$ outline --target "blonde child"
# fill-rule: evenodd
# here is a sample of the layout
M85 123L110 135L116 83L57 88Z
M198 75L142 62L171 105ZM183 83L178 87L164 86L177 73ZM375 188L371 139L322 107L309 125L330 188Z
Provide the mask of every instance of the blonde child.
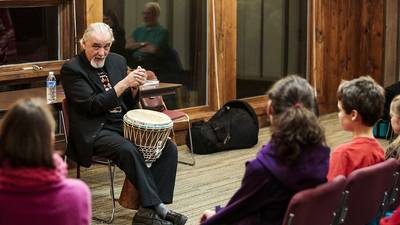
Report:
M400 95L397 95L392 101L390 107L391 126L393 131L396 135L400 133ZM392 158L394 158L399 159L400 155L400 136L399 136L390 144L385 153L385 159Z

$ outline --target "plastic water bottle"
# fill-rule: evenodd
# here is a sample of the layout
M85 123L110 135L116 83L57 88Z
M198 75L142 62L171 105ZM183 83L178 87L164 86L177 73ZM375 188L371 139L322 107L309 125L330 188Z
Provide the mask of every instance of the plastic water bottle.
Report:
M54 74L54 72L50 71L48 76L47 79L46 83L47 101L48 103L52 103L56 101L56 78Z

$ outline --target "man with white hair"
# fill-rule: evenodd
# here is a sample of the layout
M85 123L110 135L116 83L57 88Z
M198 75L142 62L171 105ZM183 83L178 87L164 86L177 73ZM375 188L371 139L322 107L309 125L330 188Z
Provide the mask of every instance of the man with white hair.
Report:
M67 152L68 156L83 166L90 166L92 156L97 155L111 159L126 175L139 191L141 208L133 220L133 224L141 224L151 220L159 220L158 224L167 224L182 225L186 223L187 217L168 209L163 203L172 203L177 167L177 146L168 140L159 158L148 168L136 145L123 137L123 115L129 110L137 108L139 99L138 87L146 81L146 71L140 67L127 74L126 60L120 55L108 52L114 39L111 28L103 23L94 23L89 25L80 41L83 52L66 62L61 69L61 79L67 100L70 125L70 138Z

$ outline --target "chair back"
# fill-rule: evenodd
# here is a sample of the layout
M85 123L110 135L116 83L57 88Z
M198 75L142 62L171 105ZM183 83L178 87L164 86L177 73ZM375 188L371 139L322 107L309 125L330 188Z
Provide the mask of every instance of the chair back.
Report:
M325 225L330 225L333 219L335 210L339 207L341 198L346 184L346 178L343 176L338 176L330 182L322 184L314 188L304 190L299 192L294 195L289 203L285 216L284 220L283 225L308 225L312 224Z
M348 178L348 182L346 186L346 191L348 191L348 196L342 211L345 215L341 216L344 220L344 225L363 225L367 224L376 218L380 218L387 207L388 196L393 183L393 177L398 167L398 165L395 159L390 159L383 162L367 167L362 168L352 172Z

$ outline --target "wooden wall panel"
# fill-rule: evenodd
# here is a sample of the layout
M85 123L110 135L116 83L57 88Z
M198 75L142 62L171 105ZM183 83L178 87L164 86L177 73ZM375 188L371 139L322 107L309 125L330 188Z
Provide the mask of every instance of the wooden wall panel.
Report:
M384 38L383 38L385 22L384 15L384 0L377 0L375 1L363 1L361 14L360 45L361 45L360 52L360 74L369 74L379 83L383 84L383 56Z
M236 98L236 25L237 9L236 0L208 0L208 13L209 19L208 32L208 46L209 90L208 94L210 107L215 110L222 106L226 102ZM214 17L215 19L215 38L214 35Z
M385 42L385 65L384 72L385 70L384 82L384 86L388 86L394 83L399 80L398 73L398 64L397 66L398 58L398 37L399 29L398 25L399 19L398 21L399 15L399 0L386 0L386 15L385 20L386 18Z
M236 59L237 37L237 7L236 0L232 0L228 1L224 0L223 6L221 10L222 12L221 18L229 18L223 21L223 28L220 33L221 35L221 40L223 43L223 48L220 49L220 57L223 62L223 70L221 80L223 87L223 91L222 102L225 103L228 101L236 98Z
M338 86L343 79L347 80L355 78L361 75L370 75L379 83L383 84L383 68L384 22L384 0L368 1L370 0L313 0L310 7L311 23L310 36L311 43L310 47L311 57L311 73L310 80L317 90L320 107L322 113L336 111L336 91Z
M323 79L317 79L320 77L316 77L315 74L323 74L324 57L323 56L324 51L326 42L324 41L326 37L324 35L323 31L324 19L325 11L326 7L322 7L322 4L317 0L313 0L310 6L310 17L309 21L311 22L310 27L311 27L309 37L310 42L309 49L310 55L309 66L311 73L309 80L316 90L319 102L324 103L327 101L326 96L322 91L326 89L325 85L328 83L324 82L323 83Z
M102 22L103 20L103 1L101 0L86 0L86 24L88 25L95 22Z

